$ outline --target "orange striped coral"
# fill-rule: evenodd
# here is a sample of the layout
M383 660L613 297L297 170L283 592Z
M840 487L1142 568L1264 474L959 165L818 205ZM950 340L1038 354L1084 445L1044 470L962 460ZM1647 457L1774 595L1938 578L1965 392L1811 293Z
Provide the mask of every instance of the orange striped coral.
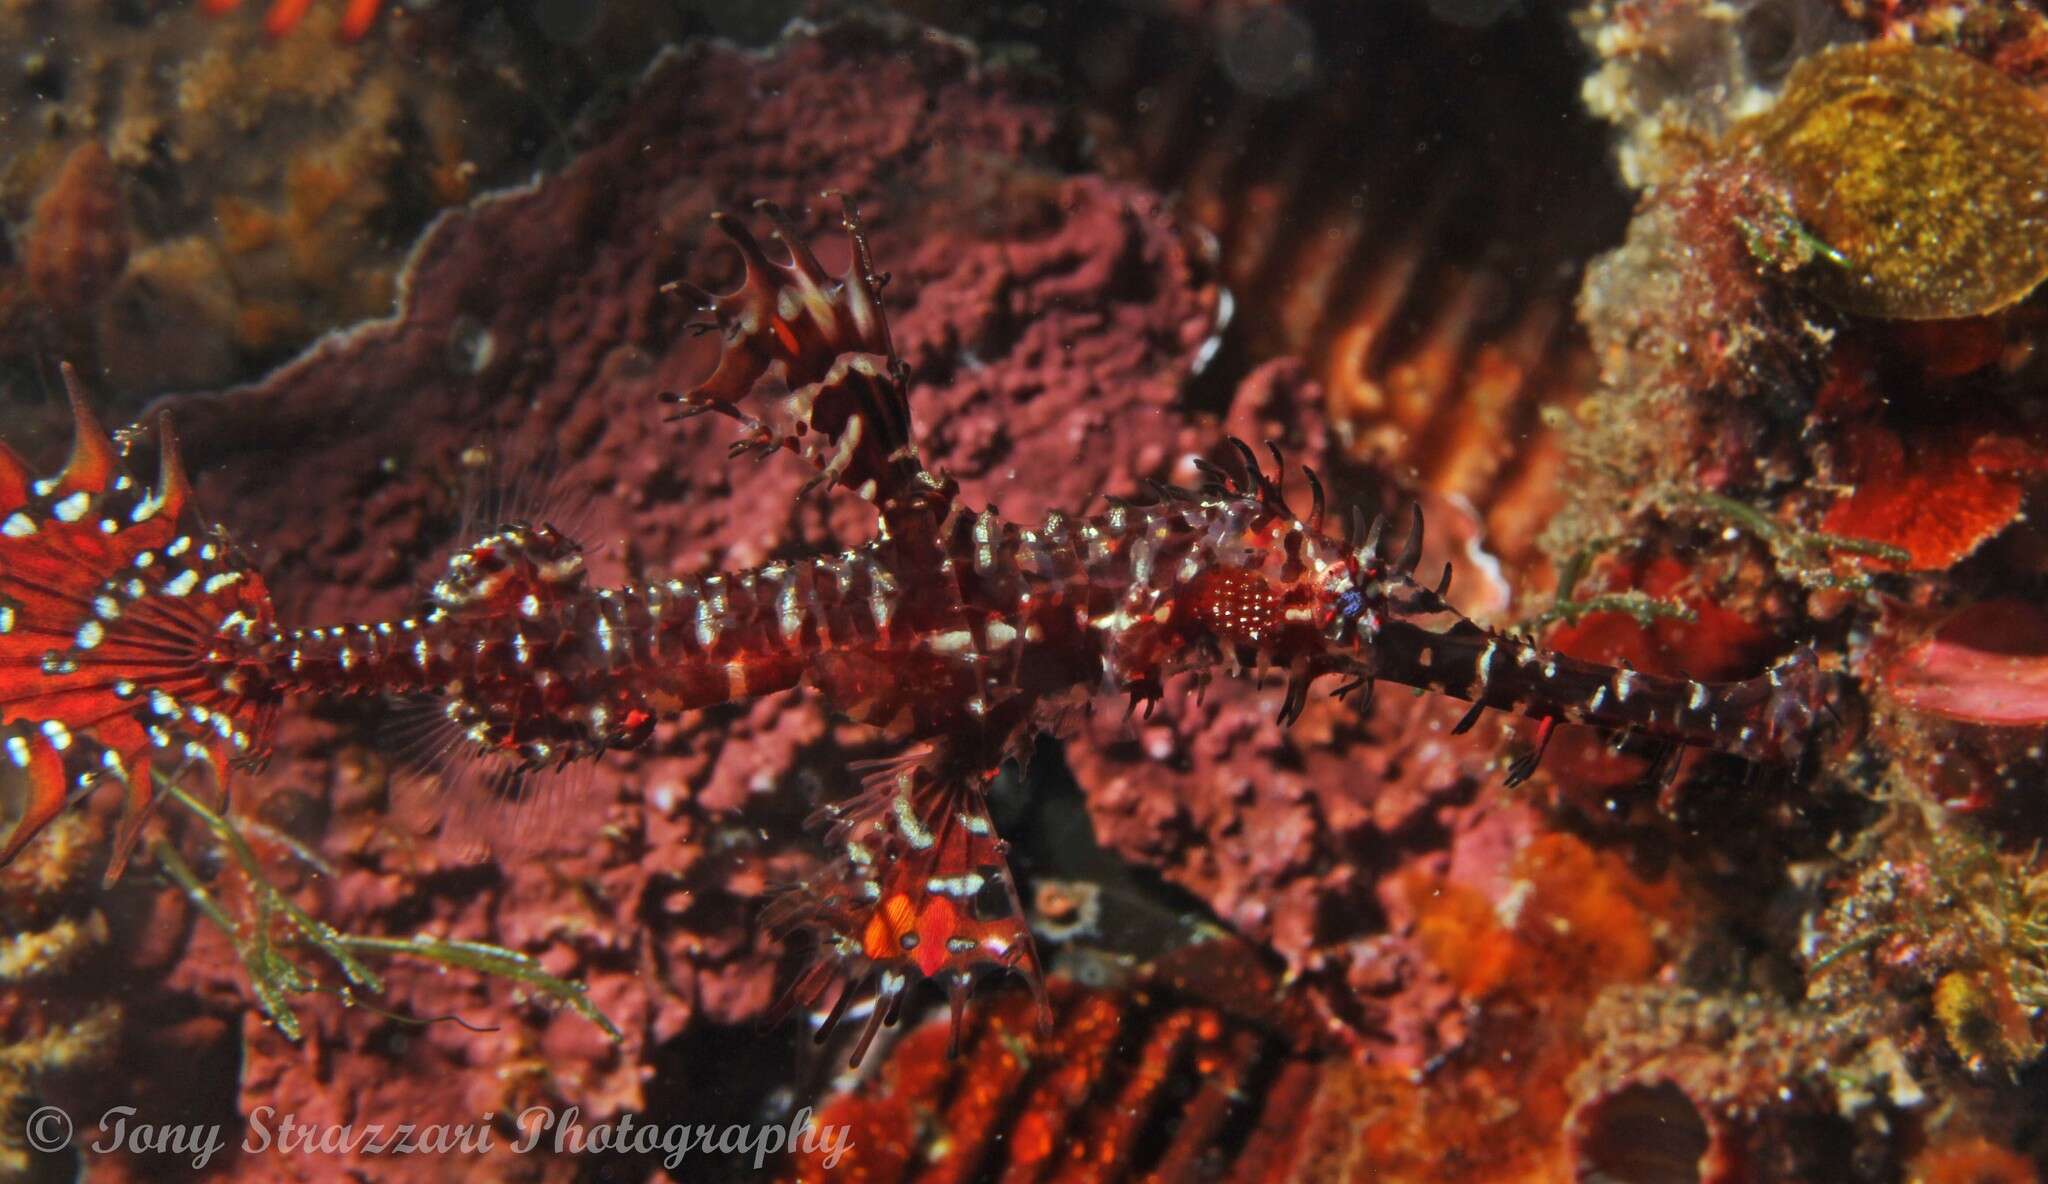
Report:
M338 26L338 33L344 40L360 40L371 28L382 5L382 0L348 0ZM274 0L265 17L265 30L274 37L286 36L302 21L311 7L312 0ZM211 15L223 15L240 7L241 0L201 0L202 10Z

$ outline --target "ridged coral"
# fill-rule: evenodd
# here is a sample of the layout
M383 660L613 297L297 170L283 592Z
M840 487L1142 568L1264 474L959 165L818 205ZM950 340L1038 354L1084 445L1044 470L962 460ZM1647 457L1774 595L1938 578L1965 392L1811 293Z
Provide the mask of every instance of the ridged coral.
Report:
M1514 564L1530 558L1534 535L1554 509L1563 456L1554 418L1589 388L1594 365L1569 307L1577 265L1624 217L1618 196L1602 189L1601 147L1582 124L1561 118L1574 102L1571 77L1519 49L1526 25L1480 32L1396 7L1361 25L1339 4L1220 10L1204 21L1124 18L1090 30L1094 127L1107 155L1178 195L1191 220L1214 234L1237 316L1217 364L1227 369L1286 353L1301 356L1325 392L1331 422L1353 458L1377 463L1423 490L1477 507L1492 550ZM1243 55L1280 52L1256 40L1281 24L1302 41L1303 85L1275 88L1246 77Z
M337 34L345 40L358 40L370 31L382 6L382 0L348 0L337 24ZM264 16L264 25L267 32L274 37L282 37L294 31L312 6L312 0L272 0ZM201 0L201 8L212 16L231 12L240 7L241 0Z

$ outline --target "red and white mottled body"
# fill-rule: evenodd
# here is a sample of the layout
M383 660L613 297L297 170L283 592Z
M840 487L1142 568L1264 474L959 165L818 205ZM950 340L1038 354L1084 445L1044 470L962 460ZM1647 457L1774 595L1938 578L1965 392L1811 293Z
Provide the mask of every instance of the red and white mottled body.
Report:
M73 387L80 444L64 474L34 483L11 453L0 453L0 716L10 756L31 773L32 804L0 857L11 857L74 791L112 775L130 787L129 843L151 792L139 770L153 761L228 763L261 757L277 707L289 697L372 694L430 699L480 758L546 769L645 742L658 718L810 685L838 712L904 743L907 756L874 772L861 796L826 811L835 860L773 907L770 923L815 935L819 954L791 989L792 1002L810 1003L841 982L828 1028L867 987L879 993L855 1059L918 977L940 981L958 1012L974 976L993 967L1039 973L1006 858L982 797L989 778L1064 710L1104 693L1151 701L1171 674L1279 673L1288 682L1282 717L1297 716L1315 679L1337 674L1362 691L1379 678L1471 701L1463 729L1490 707L1540 720L1538 750L1510 775L1525 778L1559 720L1769 761L1795 754L1811 721L1816 677L1810 653L1744 683L1706 684L1576 661L1478 626L1412 577L1422 523L1416 517L1399 558L1380 554L1379 532L1325 533L1321 485L1306 519L1290 510L1248 449L1200 490L1161 489L1159 500L1022 525L959 501L952 481L923 469L911 444L906 388L862 240L849 219L855 262L837 282L777 223L789 262L774 262L736 223L720 220L747 259L747 282L726 297L698 296L726 337L717 371L676 403L741 419L745 448L789 448L877 507L878 539L853 551L657 584L591 588L577 546L549 527L513 522L456 554L415 615L384 621L289 629L274 623L267 593L222 539L177 527L186 489L168 433L159 490L145 494L125 473Z

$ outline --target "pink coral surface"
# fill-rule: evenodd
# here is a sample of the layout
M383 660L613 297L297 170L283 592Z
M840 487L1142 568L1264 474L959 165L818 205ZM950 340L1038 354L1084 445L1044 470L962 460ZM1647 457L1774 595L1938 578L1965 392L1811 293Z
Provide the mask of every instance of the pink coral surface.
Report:
M2017 600L1995 600L1968 606L1941 623L1925 640L1911 646L1885 669L1885 688L1905 707L1968 722L2013 726L2037 726L2048 721L2048 615L2037 605Z

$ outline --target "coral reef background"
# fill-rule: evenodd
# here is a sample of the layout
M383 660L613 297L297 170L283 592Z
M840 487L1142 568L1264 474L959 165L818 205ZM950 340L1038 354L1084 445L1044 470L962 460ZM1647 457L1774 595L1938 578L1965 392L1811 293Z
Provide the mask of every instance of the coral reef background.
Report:
M289 716L272 766L233 803L276 884L341 931L496 942L587 988L621 1039L513 980L393 963L375 1000L306 995L296 1041L262 1018L234 943L149 867L99 888L100 811L75 811L0 879L0 1108L141 1106L163 1121L237 1121L262 1105L315 1121L510 1122L533 1104L657 1122L777 1122L804 1105L852 1126L850 1162L784 1161L796 1178L1253 1178L1343 1180L2036 1180L2048 1161L2048 820L2048 548L2032 515L2048 466L2041 342L2048 22L2024 2L1590 0L1562 9L1489 0L1384 4L906 5L860 14L650 4L390 5L360 41L336 37L337 3L272 38L256 5L212 20L191 4L77 5L1 4L1 148L0 364L11 442L52 453L62 420L40 377L69 356L126 419L157 398L176 412L205 505L257 556L291 616L314 621L403 612L463 533L508 505L570 528L604 579L746 565L859 541L866 516L779 460L730 462L716 417L663 425L657 393L686 386L712 356L664 282L731 280L706 215L768 197L817 234L843 190L868 221L928 460L1016 518L1192 476L1229 435L1274 442L1369 510L1421 500L1461 609L1582 656L1697 677L1744 677L1806 643L1840 676L1825 741L1792 770L1699 756L1660 789L1639 756L1566 731L1536 781L1503 791L1503 755L1528 739L1504 716L1456 738L1451 704L1387 694L1367 712L1323 698L1291 729L1274 723L1279 688L1218 685L1127 722L1119 705L1074 724L999 785L995 805L1056 971L1054 1030L1036 1033L1016 987L982 994L960 1059L913 1021L857 1075L795 1025L760 1030L788 959L755 922L763 901L822 857L804 816L854 788L849 763L889 753L800 693L686 719L523 811L448 812L444 772L408 759L406 712L372 705ZM660 1154L512 1155L493 1158L222 1156L218 1179L659 1178ZM0 1177L58 1178L74 1159L39 1155L0 1133ZM175 1175L174 1154L91 1156L95 1179ZM746 1174L732 1157L686 1163L676 1179ZM190 819L168 816L164 841L205 851ZM196 864L233 905L234 870Z

